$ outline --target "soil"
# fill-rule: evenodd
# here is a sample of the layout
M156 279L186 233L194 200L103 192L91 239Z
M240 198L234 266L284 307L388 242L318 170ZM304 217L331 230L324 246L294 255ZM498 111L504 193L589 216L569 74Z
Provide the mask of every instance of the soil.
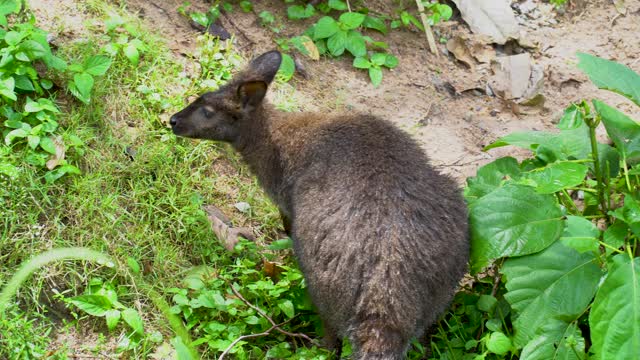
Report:
M515 131L553 129L566 106L581 99L600 98L633 115L638 115L637 110L620 96L596 89L576 67L576 52L581 51L618 61L640 72L640 0L626 0L627 14L620 16L611 1L601 0L571 6L563 16L550 11L550 19L530 19L523 16L522 26L528 40L538 47L529 51L536 63L544 66L545 84L542 93L546 100L543 109L521 109L519 114L514 112L512 106L499 98L475 91L451 95L449 84L476 82L483 89L491 72L488 65L478 64L473 71L450 55L434 56L429 52L424 33L407 30L394 31L384 38L393 53L400 59L400 65L392 71L385 72L381 87L373 88L364 72L352 68L350 59L323 59L317 62L300 57L309 75L308 80L297 77L294 81L297 96L306 110L367 112L391 120L412 134L429 154L434 165L462 182L482 165L506 154L527 154L512 148L497 149L487 153L481 149L501 136ZM255 1L252 13L237 11L221 17L221 25L236 37L237 47L248 58L275 47L274 39L300 35L309 24L288 22L282 33L276 34L259 24L257 14L264 10L274 13L277 19L286 19L286 8L281 0ZM193 51L197 31L175 10L182 4L181 0L157 2L142 0L128 0L128 6L153 27L165 35L171 49L178 54L187 54ZM470 32L459 16L435 28L436 34L469 36ZM382 1L369 1L367 6L374 11L393 13L393 7ZM207 3L194 1L193 5L206 11ZM541 2L533 1L535 5L551 10ZM439 49L446 52L445 44L440 44Z
M370 113L391 120L414 136L442 172L450 174L463 184L466 177L473 176L479 166L505 155L524 156L526 152L509 147L483 152L483 147L512 131L553 129L566 105L582 99L600 98L640 120L639 110L621 96L597 89L576 68L576 51L583 51L620 62L640 73L640 0L626 0L627 15L620 15L610 0L596 0L587 2L578 1L563 14L552 11L538 19L519 16L526 38L538 46L527 50L537 64L544 66L544 107L538 109L516 108L497 97L488 95L483 90L491 71L488 64L475 64L472 70L448 53L444 44L438 44L441 56L437 57L429 52L424 33L405 29L393 31L384 39L401 62L394 71L385 71L381 87L373 88L365 72L352 68L351 59L323 59L315 61L300 57L310 77L304 79L297 76L292 82L295 96L304 110L331 112L338 111ZM234 36L237 50L249 58L276 47L275 39L300 35L310 23L288 23L279 35L260 25L257 15L264 10L270 11L281 21L286 19L286 5L280 0L253 1L254 9L249 14L237 10L222 16L221 25ZM198 31L177 10L184 0L127 0L122 3L165 39L170 49L178 56L185 56L193 52ZM85 32L85 7L74 0L42 0L30 2L37 14L38 23L61 41L77 41ZM471 34L458 14L452 20L435 27L436 38ZM379 0L366 2L371 11L393 13L393 3ZM478 89L457 94L451 90L469 83L478 85ZM192 7L205 12L209 6L205 0L192 0ZM537 0L527 0L542 9L547 4ZM378 33L366 34L378 39Z

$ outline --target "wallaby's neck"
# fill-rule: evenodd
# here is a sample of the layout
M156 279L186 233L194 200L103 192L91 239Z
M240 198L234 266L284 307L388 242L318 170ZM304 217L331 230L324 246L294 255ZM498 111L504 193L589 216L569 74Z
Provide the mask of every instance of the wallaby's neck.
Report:
M282 180L285 169L280 152L280 147L274 141L272 130L272 122L278 115L278 111L274 107L267 103L263 103L255 112L253 118L249 119L243 119L239 132L239 136L233 143L234 148L241 154L244 160L249 166L258 179L261 185L272 198L282 209L287 207L286 203L288 202L284 193L286 193L285 185Z

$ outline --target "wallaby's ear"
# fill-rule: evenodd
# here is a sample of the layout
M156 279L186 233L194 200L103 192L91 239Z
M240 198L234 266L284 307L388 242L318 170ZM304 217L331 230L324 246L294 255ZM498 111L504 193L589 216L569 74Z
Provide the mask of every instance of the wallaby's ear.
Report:
M267 85L272 82L280 66L282 58L281 54L277 50L273 50L265 53L256 58L249 64L248 68L251 73L255 78L255 80L260 80L264 81Z
M267 83L263 81L248 81L240 84L237 91L240 100L243 108L250 108L252 109L258 106L265 96L267 91Z

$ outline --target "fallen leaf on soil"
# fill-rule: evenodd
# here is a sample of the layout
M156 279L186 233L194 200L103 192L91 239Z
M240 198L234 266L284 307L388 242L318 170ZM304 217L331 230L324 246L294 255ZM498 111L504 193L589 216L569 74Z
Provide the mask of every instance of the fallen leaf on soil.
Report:
M319 60L319 51L312 39L306 36L305 36L303 42L302 40L302 44L304 47L308 52L307 56L313 60Z
M520 35L520 30L508 0L453 0L459 10L460 10L462 17L474 33L488 35L492 41L498 44L504 44L511 39L519 39Z
M613 3L615 7L619 14L624 15L625 15L627 10L626 9L625 1L623 0L612 0Z
M484 41L479 40L481 37L474 37L474 39L471 39L470 51L472 56L480 63L490 63L496 57L496 53L495 49Z
M58 136L53 139L53 140L55 147L55 155L52 155L51 159L46 162L46 167L50 170L54 169L55 167L59 165L62 160L64 160L65 156L65 147L63 143L61 138Z
M266 275L272 278L276 279L283 271L283 270L279 265L278 263L269 261L269 260L263 258L263 270Z
M542 65L532 65L530 54L526 53L516 55L496 58L492 63L492 69L494 74L491 78L489 83L493 92L503 99L508 100L520 99L525 100L532 98L540 92L543 78Z
M232 251L237 243L239 242L239 237L242 237L248 240L254 241L255 237L251 228L243 227L238 227L236 228L232 227L231 222L227 216L219 209L212 205L207 205L202 207L207 214L211 224L212 229L222 244L227 250Z
M544 69L542 65L538 65L532 64L530 55L527 53L517 55L498 58L492 62L492 69L494 74L490 79L488 84L492 91L499 97L509 102L514 113L530 113L534 110L523 110L520 106L536 107L536 111L543 107L545 99L542 93L544 82Z
M447 50L453 54L457 60L461 61L473 70L475 66L473 58L470 51L464 38L460 36L457 36L450 38L446 45Z

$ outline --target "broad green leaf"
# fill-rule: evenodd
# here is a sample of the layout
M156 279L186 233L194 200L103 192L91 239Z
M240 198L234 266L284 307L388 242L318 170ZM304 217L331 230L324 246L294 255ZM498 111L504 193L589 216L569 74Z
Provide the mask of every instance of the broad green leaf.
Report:
M10 46L15 46L19 44L21 40L27 36L28 34L25 32L12 31L8 31L5 35L4 37L4 41Z
M389 54L387 54L386 59L384 65L385 66L390 69L396 68L399 62L398 58L396 56Z
M291 249L293 245L292 241L291 239L287 237L288 238L279 239L272 242L268 247L269 250L282 250Z
M43 137L40 141L39 145L42 149L51 154L56 154L56 149L55 144L51 138L47 137Z
M78 175L82 173L78 168L72 165L63 165L52 170L46 173L44 177L47 183L52 183L54 182L66 174L76 174Z
M585 53L578 53L577 56L579 60L578 68L584 72L597 87L618 93L630 99L640 107L640 75L632 70L628 67L622 64L607 60Z
M533 151L537 157L541 159L547 163L551 163L559 160L582 159L590 158L591 154L591 146L589 138L589 127L584 123L581 127L570 130L562 130L558 133L554 133L539 131L516 132L501 138L494 143L488 146L483 150L487 150L507 145L512 145Z
M17 13L19 12L21 8L22 2L21 0L0 0L0 14L3 15L7 15L13 13Z
M327 42L327 46L332 56L341 56L344 52L347 39L347 33L340 30L335 33L334 35L329 38Z
M105 312L105 316L108 329L111 330L111 331L115 329L119 321L121 316L121 312L116 309L112 309Z
M354 57L361 57L366 55L366 45L363 37L358 31L350 30L348 33L345 45L346 50L350 52Z
M567 216L565 229L563 234L559 240L565 245L572 248L581 253L589 251L596 253L599 251L599 244L598 239L600 232L592 222L580 216Z
M624 203L623 207L618 208L613 211L610 211L609 214L622 221L625 222L636 236L640 236L640 204L632 196L627 194L624 198Z
M523 177L536 183L536 192L543 194L552 194L561 190L580 185L585 179L588 170L587 166L579 163L569 162L557 162L549 165L544 168L525 173Z
M612 107L598 100L592 100L596 110L601 117L603 123L610 137L613 141L623 157L629 164L634 164L640 162L640 125L623 113Z
M123 48L123 52L125 56L132 64L137 65L139 62L139 57L140 55L138 50L134 44L129 43Z
M19 168L13 165L8 163L0 162L0 174L2 174L11 178L15 178L19 176Z
M104 56L97 55L89 58L84 62L84 71L91 75L95 76L99 76L104 75L109 68L112 62L111 58Z
M298 5L289 6L287 9L287 14L289 19L297 20L309 18L315 14L315 9L313 5L307 4L306 6Z
M378 66L382 66L386 61L386 54L382 53L376 53L371 56L371 63L376 65Z
M9 99L14 101L18 99L17 98L16 95L14 91L15 85L15 80L12 76L7 78L0 81L0 95L1 95Z
M27 139L28 143L28 146L32 149L36 149L40 142L40 137L36 135L28 135Z
M354 29L360 26L363 22L365 18L364 14L352 12L346 12L341 15L338 20L342 25L345 30L349 30Z
M388 30L383 20L377 17L369 16L367 15L363 21L362 26L379 31L385 35L387 34Z
M52 56L46 56L44 59L45 64L50 68L55 70L62 71L66 70L67 68L67 63L62 59L54 55L50 55Z
M177 360L195 360L198 358L195 358L189 349L184 343L180 337L174 337L170 342L176 351L177 356Z
M5 137L5 143L8 147L12 142L13 140L17 138L25 138L28 136L28 132L24 129L22 128L18 128L20 129L15 129L9 132Z
M629 254L624 253L614 256L607 277L599 289L592 306L589 318L592 345L591 350L602 360L637 359L640 342L640 258L629 259Z
M557 127L564 130L569 130L578 128L582 125L584 121L582 112L580 106L573 104L566 108L562 117Z
M487 349L491 352L500 355L504 355L508 353L512 347L511 339L501 332L492 332L487 342Z
M139 274L141 270L140 266L138 262L135 258L131 257L127 257L127 263L129 267L130 270L135 274Z
M294 307L293 303L289 300L282 300L278 302L278 306L288 318L293 318L295 314Z
M511 157L503 157L481 167L477 171L476 176L467 178L467 186L465 189L465 198L470 202L475 200L493 191L502 184L506 180L520 178L520 169L517 160Z
M80 95L79 99L87 104L89 102L91 91L93 87L94 83L94 79L90 74L86 73L80 73L74 75L74 83Z
M585 340L580 330L575 323L567 324L558 320L555 326L553 321L543 329L542 333L534 338L524 346L520 355L520 360L582 360L586 359L585 348Z
M332 9L336 10L343 11L348 9L347 4L342 0L329 0L328 2L328 6Z
M374 87L378 87L382 81L383 73L381 68L373 66L369 68L369 76L371 81L374 86Z
M28 76L24 75L16 75L14 76L15 80L15 87L21 90L30 91L35 91L35 89L31 80Z
M367 69L371 67L371 65L369 61L366 58L362 57L357 57L355 58L354 59L353 66L357 68L363 69Z
M106 312L112 309L113 305L111 301L105 296L96 294L90 294L88 295L82 295L71 298L69 302L90 315L95 316L105 316Z
M484 312L491 312L495 307L498 301L497 300L494 296L484 294L480 296L476 305L478 309Z
M30 113L36 113L43 110L43 106L39 103L29 98L27 98L24 108L24 111Z
M518 314L513 324L515 331L514 342L516 346L522 347L537 336L549 331L549 326L555 329L559 329L581 316L591 301L595 293L601 277L601 272L596 255L590 252L580 253L559 241L539 253L519 258L509 258L500 271L506 276L506 287L508 291L504 296Z
M144 328L142 319L139 314L136 310L129 308L125 308L121 313L122 318L134 331L140 335L144 335Z
M193 12L189 14L189 15L191 19L192 20L196 23L206 28L210 25L210 21L208 17L205 13L199 12Z
M627 224L623 221L616 221L606 229L603 235L603 242L608 245L616 249L621 247L625 244L625 240L629 233L629 228ZM608 255L614 252L609 248L605 248Z
M334 35L339 29L337 22L333 18L326 16L318 20L315 26L314 36L314 40L323 39L328 38Z
M519 256L539 252L555 242L561 236L564 226L561 210L553 196L536 193L534 189L526 185L508 184L503 187L499 188L470 204L471 247L471 272L476 273L489 264L492 260L506 256Z
M293 76L295 72L295 63L293 59L289 54L283 53L282 55L282 59L278 73L284 81L289 81Z
M47 50L39 43L33 40L27 40L23 42L18 46L18 51L22 52L28 57L28 61L36 60L42 58L47 54Z

